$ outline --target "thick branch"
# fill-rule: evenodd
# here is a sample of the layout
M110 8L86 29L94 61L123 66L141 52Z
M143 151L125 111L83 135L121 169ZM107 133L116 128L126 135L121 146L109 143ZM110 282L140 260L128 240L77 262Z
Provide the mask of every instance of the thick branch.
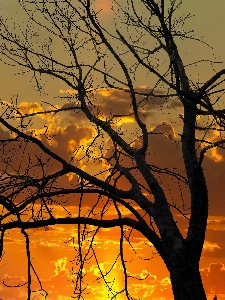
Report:
M0 225L0 229L5 231L6 230L16 228L20 228L24 230L26 229L46 227L46 226L59 225L59 224L64 225L86 224L96 226L103 228L111 228L124 225L131 227L137 230L143 234L147 239L153 243L157 250L161 253L162 249L161 241L157 234L148 227L143 226L140 222L127 217L123 218L108 220L101 220L95 219L88 217L78 217L74 218L61 218L42 220L38 220L34 222L27 222L15 221Z
M199 90L204 93L211 85L223 75L225 74L225 69L223 69L217 73L206 82Z
M26 140L31 142L39 146L41 150L42 150L51 157L53 158L62 164L64 168L66 173L72 172L78 175L93 184L99 187L109 191L109 192L118 196L119 197L123 197L125 193L127 197L127 192L125 192L116 188L112 186L108 183L101 180L89 174L75 166L70 164L61 157L59 156L48 148L38 139L32 136L28 135L11 125L7 122L1 117L0 118L0 123L1 123L7 128L11 131L15 133Z

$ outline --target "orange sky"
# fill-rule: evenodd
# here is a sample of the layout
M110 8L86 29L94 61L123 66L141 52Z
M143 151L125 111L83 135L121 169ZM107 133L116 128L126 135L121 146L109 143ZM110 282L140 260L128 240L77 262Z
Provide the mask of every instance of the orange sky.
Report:
M209 194L209 217L206 238L200 266L203 280L208 299L212 299L216 293L219 300L225 299L225 203L224 199L225 189L224 182L225 160L225 152L221 150L208 152L204 160L203 167L205 171ZM68 300L73 293L75 276L72 272L78 270L74 258L76 254L75 245L72 238L77 236L77 226L55 226L27 231L31 238L31 250L32 262L44 288L49 292L48 300ZM82 145L77 154L79 160L76 165L93 174L107 168L105 164L97 163L92 160L82 159L94 133L94 129L81 114L73 112L69 113L64 112L56 115L39 115L35 117L31 128L36 130L37 135L41 135L45 131L44 123L49 123L48 134L54 136L51 143L42 135L41 140L68 161L72 152ZM132 243L135 252L130 247L126 242L124 246L127 262L128 274L142 280L129 279L129 285L132 296L148 300L168 300L173 299L168 273L163 262L152 246L141 235L134 231L132 235ZM146 116L148 129L153 128L158 132L163 131L165 135L152 136L149 146L153 154L151 158L157 166L182 168L182 161L179 137L181 126L179 118L180 108L174 103L176 110L162 99L156 98L143 112ZM19 93L19 108L22 114L43 111L42 103L43 99L59 107L68 105L67 101L52 100L53 96L72 95L73 91L50 80L46 94L39 94L35 92L34 84L30 82L28 75L19 76L17 69L7 67L1 63L2 72L1 79L1 99L8 103ZM0 262L0 298L8 300L26 299L26 286L14 288L10 286L26 283L27 277L24 236L17 229L6 232L4 254ZM192 27L209 42L214 44L214 52L217 60L225 61L223 47L224 43L219 34L221 26L225 26L221 8L223 1L218 1L212 6L212 1L208 0L200 1L189 0L190 5L184 4L183 10L189 9L196 14ZM107 272L111 267L119 252L119 240L120 232L117 227L111 230L102 229L95 240L95 249L102 272ZM100 273L93 255L84 267L84 281L87 285L85 299L97 300L111 298L114 294L109 292L102 281L98 278ZM96 97L104 118L111 111L118 115L121 111L129 112L126 94L115 90L107 90L99 88ZM120 263L119 259L106 279L114 282L112 288L118 292L123 286L123 276ZM131 140L136 128L133 118L118 119L114 126L123 133ZM176 183L162 176L162 181L169 201L182 201ZM100 0L96 0L96 8L102 8L102 22L107 23L105 16L112 17L111 6ZM187 60L205 56L213 57L212 50L208 48L204 53L195 52L189 44L187 50ZM33 273L33 299L40 300L45 299L42 292ZM77 211L77 197L71 197L63 199L68 201L66 208L74 213ZM78 182L76 177L63 176L59 183L68 187ZM188 224L181 216L174 214L184 236ZM67 216L67 211L56 205L51 205L56 216ZM202 74L202 78L208 78L211 71L207 64L197 70ZM14 10L15 0L10 0L11 5L4 2L4 14ZM84 212L88 210L90 205L97 199L86 197L84 201ZM146 83L137 78L137 85L139 90L145 90ZM10 135L0 126L0 139L5 139ZM98 156L99 141L93 148L93 156ZM110 155L110 144L106 142L104 150L106 155ZM116 217L115 209L109 208L108 217ZM128 186L128 182L122 178L120 184L125 190ZM41 151L35 148L26 150L39 155ZM15 149L14 163L19 164L19 157ZM88 250L89 240L84 241L84 249ZM125 300L124 293L115 298L121 300ZM184 196L188 204L189 196L187 190ZM19 21L22 14L19 10L17 17ZM57 166L53 165L51 171L56 170ZM217 68L223 68L221 63ZM199 76L195 73L193 79ZM199 51L205 48L201 46ZM175 141L171 142L171 136ZM181 51L185 52L183 47Z
M47 229L30 230L32 261L45 289L49 292L49 299L68 299L73 292L73 280L72 269L77 267L73 260L76 253L71 238L76 236L77 230L76 226L51 226ZM225 221L223 197L225 190L223 183L223 177L225 166L225 152L219 151L215 153L210 153L205 158L203 165L208 183L210 200L209 212L210 214L206 239L201 262L202 276L209 299L215 293L219 294L220 299L225 299L225 292L222 283L225 278L225 245L224 241L225 227ZM139 257L130 248L125 242L125 251L128 262L127 267L130 274L140 279L148 276L144 281L130 280L130 291L137 297L143 296L143 299L173 299L169 282L169 275L161 259L154 251L150 244L146 245L146 241L138 232L133 232L132 244ZM153 161L157 166L176 167L182 167L180 146L176 132L179 132L180 124L175 122L172 128L170 123L163 121L165 116L158 114L158 107L162 100L158 98L153 107L147 124L151 129L157 119L157 127L154 131L163 132L167 135L154 135L150 140L150 147ZM52 118L49 132L54 133L52 144L56 153L68 160L71 147L85 146L90 140L91 128L78 113L64 113ZM26 279L26 267L24 251L24 238L18 230L10 230L5 237L4 257L1 261L2 275L7 285L24 283ZM107 271L111 266L119 252L119 228L111 230L103 229L97 237L95 249L102 271ZM108 293L101 280L97 280L99 271L93 257L85 267L85 272L88 284L88 294L84 299L100 299ZM109 108L115 111L119 108L124 110L128 109L126 99L127 95L121 92L99 90L98 95L98 100L106 115ZM4 287L1 283L0 287L1 295L7 299L23 299L25 287L15 288ZM161 176L169 202L171 191L174 198L179 203L179 191L175 183ZM123 281L120 262L118 261L108 279L116 278L113 286L116 290L120 288ZM41 107L36 103L29 103L23 102L20 106L21 112L25 113L35 111L41 111ZM78 164L87 171L94 166L93 173L104 168L101 164L97 165L92 161L88 162L84 160ZM71 196L68 200L67 211L77 212L77 198ZM126 120L114 126L121 127L123 131L134 128L135 124ZM176 218L183 234L185 234L187 224L183 218L176 214ZM59 181L63 186L68 187L77 180L66 176ZM66 216L66 212L62 207L52 205L55 215ZM49 122L49 117L40 115L34 118L34 124L42 125L42 121L45 117ZM88 210L89 205L94 202L87 197L84 203L84 212ZM115 218L116 214L114 210L110 209L107 218L111 216ZM126 189L128 183L122 179L120 184ZM6 137L6 133L2 129L0 133L2 139ZM166 111L172 114L176 120L172 107ZM38 149L33 148L33 155L40 153ZM20 159L15 150L15 163ZM34 290L38 288L34 275ZM88 246L87 239L84 245L86 250ZM171 135L175 139L175 143L171 141ZM40 295L34 299L43 299ZM125 299L123 294L118 299ZM188 202L188 194L184 195ZM165 148L168 154L164 155ZM149 257L151 260L142 260ZM47 141L42 138L44 144Z

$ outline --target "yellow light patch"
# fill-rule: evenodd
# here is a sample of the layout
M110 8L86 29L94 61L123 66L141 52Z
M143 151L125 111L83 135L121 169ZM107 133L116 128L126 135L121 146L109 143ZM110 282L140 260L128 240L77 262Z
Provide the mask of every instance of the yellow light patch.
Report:
M77 144L75 140L72 139L68 141L68 151L74 152L77 148Z
M44 111L40 104L36 102L32 103L25 102L21 102L18 106L18 111L22 114L29 114L33 113L42 112Z
M62 94L66 93L72 95L73 94L77 94L77 91L76 90L68 89L66 90L60 89L59 93Z
M166 277L161 280L161 285L166 286L167 285L171 285L171 281L169 277Z
M74 179L75 175L74 173L69 173L65 175L67 176L69 181L72 181Z
M134 117L130 116L125 116L127 117L117 118L118 121L115 122L114 125L119 126L124 125L122 124L126 124L135 123Z
M217 249L221 249L221 247L216 243L211 243L207 241L206 240L203 246L203 248L206 250L210 250L208 251L213 252L217 247Z
M110 91L106 89L100 89L102 90L98 90L98 93L103 96L106 97L111 95L111 91Z
M60 274L59 273L62 271L66 271L64 272L68 273L68 269L66 267L67 261L67 257L64 257L59 259L53 264L55 265L55 269L54 272L56 276Z
M223 156L217 153L217 148L212 148L212 158L217 162L223 161Z

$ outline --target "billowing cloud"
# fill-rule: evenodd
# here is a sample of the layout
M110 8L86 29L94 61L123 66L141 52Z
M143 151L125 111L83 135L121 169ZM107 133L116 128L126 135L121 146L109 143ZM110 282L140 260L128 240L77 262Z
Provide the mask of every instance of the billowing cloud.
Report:
M75 152L79 158L79 150L84 156L86 148L91 141L95 132L93 128L88 126L79 126L75 124L71 124L63 128L60 127L47 129L43 132L42 130L36 130L36 137L42 141L44 145L68 161L70 161ZM1 156L2 168L4 168L7 163L8 167L13 164L13 168L16 170L20 167L21 171L28 166L29 161L34 163L37 162L37 157L44 160L49 156L43 152L38 146L32 143L27 143L20 139L16 141L5 144L4 143L4 147L1 147ZM9 138L9 134L1 129L0 133L4 139ZM58 169L53 166L52 171ZM31 132L27 131L28 135Z
M39 112L43 112L44 110L42 106L41 107L40 103L36 102L33 103L29 102L20 102L17 108L18 108L18 111L23 115L27 114L31 114Z
M224 265L225 249L224 224L225 204L224 200L225 188L223 184L224 172L224 150L218 149L216 154L223 158L216 160L211 156L205 156L203 163L207 181L210 201L210 213L214 218L209 219L208 228L203 253L202 260L218 260L222 262L211 264L209 268L202 270L203 278L208 293L215 292L221 294L225 293L223 289L217 290L217 283L209 283L216 272L224 279ZM62 299L72 294L74 285L71 261L75 258L74 247L77 247L77 241L73 243L72 238L77 238L77 230L60 226L61 230L51 230L50 239L45 234L45 229L36 231L32 236L33 242L32 246L35 252L43 258L44 265L50 260L52 275L42 273L44 284L50 292L49 299ZM36 129L37 137L49 148L69 162L74 155L78 166L88 171L96 173L103 169L102 163L89 159L83 159L86 150L96 133L90 122L85 123L85 118L82 112L75 110L69 113L64 111L57 125ZM139 97L141 114L145 115L150 125L148 129L152 131L149 135L149 150L147 158L149 165L153 168L166 168L185 176L181 147L175 125L165 120L158 120L156 125L150 118L150 111L153 110L151 117L157 116L156 112L167 102L162 98L144 100L146 105L141 107L141 96ZM121 126L133 133L134 120L131 115L131 102L128 94L120 91L101 89L97 95L93 95L93 111L101 110L100 118L104 118L123 113L124 117L115 119L115 128ZM31 168L33 176L40 176L42 168L38 161L47 162L48 157L37 147L32 144L25 144L20 141L5 146L5 161L1 158L0 163L1 169L8 163L9 168L18 168L23 161L19 171L24 171L30 160L37 168ZM130 289L134 296L143 295L143 299L173 299L168 277L161 278L153 273L141 283L130 282ZM161 173L158 177L171 204L175 203L180 207L188 212L190 197L187 186L168 174ZM114 231L110 231L110 240L108 230L102 230L101 234L95 239L95 248L98 253L106 252L113 257L118 254L119 238L120 232L118 228ZM56 216L67 216L66 208L74 214L78 212L76 208L80 197L74 196L59 197L52 207ZM141 258L153 256L154 249L149 250L150 245L146 246L145 242L135 231L132 235L132 242L133 248ZM93 284L89 286L91 294L90 300L94 293L100 300L102 296L102 283L96 286L94 281L100 273L95 264L90 264L89 268L85 267L85 274L92 276ZM76 186L78 182L76 176L69 174L55 181L56 186L67 187ZM92 196L84 195L83 207L86 212L97 201L97 195ZM23 112L42 111L39 104L30 104L24 103L20 105ZM137 266L129 266L129 274L142 279L147 274L145 270L136 270ZM108 140L104 140L104 144L108 150L104 149L101 154L108 158L115 151ZM56 171L60 167L52 159L46 166L46 174ZM124 189L128 189L130 185L125 178L121 177L117 184ZM175 213L175 218L180 226L183 234L187 224ZM124 167L134 164L131 160L121 154L121 162ZM98 141L93 148L92 155L98 157L100 144ZM105 272L109 266L109 259L106 254L105 261L100 262ZM0 128L0 135L4 141L9 137L9 133ZM108 211L108 217L115 217L116 212L112 205ZM137 148L141 146L141 138L132 144ZM89 240L83 241L84 249L87 251ZM121 210L124 216L129 216L129 211ZM6 239L6 244L11 245L12 239ZM96 207L95 213L99 213L102 207ZM65 209L56 203L66 205ZM101 206L106 198L102 198ZM61 290L56 289L60 284ZM141 177L137 177L142 184ZM129 251L127 245L124 250ZM64 107L71 105L67 103ZM107 169L108 164L103 167ZM144 87L138 90L143 91ZM37 267L41 270L41 266Z
M208 229L206 233L206 240L203 252L203 257L211 258L224 259L225 259L225 230L220 230Z
M114 117L114 124L118 126L122 124L133 123L134 121L132 102L131 98L129 93L125 91L113 89L101 88L103 89L91 90L89 93L89 97L91 104L89 104L90 110L101 118L107 117L108 119ZM136 98L140 115L141 118L145 119L155 114L158 110L162 110L163 106L168 104L166 98L161 97L145 96L140 94L146 93L147 95L151 90L147 87L138 87L134 90L137 92ZM70 115L74 117L77 121L82 120L86 120L85 116L77 109L70 112ZM78 92L71 90L60 90L60 93L64 94L76 95ZM66 103L61 107L63 108L71 107L75 104L71 101L70 103ZM170 102L172 106L172 99ZM117 118L116 116L121 116Z
M202 269L201 272L203 282L205 286L206 292L212 294L210 293L219 294L224 294L223 296L225 296L225 285L224 286L225 278L225 267L223 263L217 262L218 263L213 263L207 268Z

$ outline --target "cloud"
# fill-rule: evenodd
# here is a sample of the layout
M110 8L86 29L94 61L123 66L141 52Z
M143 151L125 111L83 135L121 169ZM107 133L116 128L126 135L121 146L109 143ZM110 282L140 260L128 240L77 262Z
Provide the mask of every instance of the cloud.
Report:
M142 295L142 299L151 299L172 300L173 298L170 279L168 277L162 278L160 281L157 277L157 276L153 275L146 270L141 270L143 271L139 274L128 274L132 277L133 276L137 278L140 276L140 279L147 277L142 283L131 283L129 290L131 291L131 295L135 297L141 297L138 295Z
M49 129L45 135L41 135L40 138L43 143L48 146L52 146L52 150L61 157L69 161L70 161L72 157L74 152L79 161L79 154L85 155L85 152L89 144L92 140L94 135L95 135L95 131L92 127L88 126L79 126L75 124L71 124L63 128L59 127L55 129Z
M77 124L68 124L63 127L58 126L53 128L49 123L49 128L42 128L38 130L35 130L37 137L41 139L44 144L49 147L66 160L71 160L71 154L74 150L76 154L77 167L78 166L84 169L97 170L101 171L105 167L101 164L99 164L96 169L96 161L81 159L82 155L85 155L85 145L88 145L93 137L95 132L91 126L78 125L80 121L80 112L79 117L76 121ZM115 114L121 114L121 110L126 116L121 118L116 118L115 123L116 126L128 125L132 124L134 120L132 116L129 116L132 110L131 105L131 101L128 93L122 92L124 91L100 89L93 95L93 99L96 99L98 103L93 102L93 110L101 109L103 118L108 115L109 116ZM22 160L26 167L28 163L26 158L28 157L27 153L31 153L31 158L38 163L35 156L47 161L47 156L41 152L38 148L33 145L26 145L26 150L24 153ZM32 103L22 102L19 107L23 113L27 113L43 111L43 108L37 103ZM149 98L147 104L154 108L159 106L165 102L164 99L160 98L153 99ZM94 159L98 158L99 142L92 146L90 154ZM14 156L17 164L15 166L19 164L16 151L19 148L12 144L13 151L9 151L9 155ZM59 169L59 164L53 163L50 167L51 171ZM136 90L140 92L148 91L146 87L141 87ZM143 101L143 96L138 95L137 97L139 102ZM75 177L71 173L68 177L69 181ZM60 122L65 122L64 118L60 118ZM65 104L65 107L72 104ZM23 148L23 145L18 145L22 148ZM66 91L71 93L74 91ZM75 112L71 112L72 115Z
M219 216L225 216L225 200L224 202L225 187L223 183L224 174L225 166L225 160L219 161L215 161L213 158L205 156L203 163L203 167L205 172L206 182L207 182L209 199L209 211L210 215ZM223 154L224 156L224 152L223 150Z
M215 263L211 263L209 267L201 270L201 274L204 285L207 293L221 294L225 294L225 284L224 286L225 278L225 268L224 264L223 264L219 262Z
M218 259L225 258L225 230L221 230L207 229L206 234L206 241L204 247L203 253L203 257L216 258Z
M27 296L27 288L26 284L27 280L25 277L21 276L11 276L6 273L1 276L0 277L1 284L0 285L0 299L14 300L23 299ZM17 287L14 286L19 286ZM3 283L4 281L4 285Z
M216 243L211 243L207 241L205 241L203 248L204 249L209 251L212 252L216 249L221 249L219 245Z
M76 165L96 174L103 169L103 163L89 159L81 159L96 132L90 124L81 123L86 119L79 117L83 114L74 112L64 113L59 123L70 121L64 126L50 126L44 135L43 128L36 130L37 137L47 146L65 159L69 161L75 150L76 156ZM223 200L225 192L225 187L223 183L225 164L224 159L216 160L209 156L205 156L203 163L207 181L210 201L210 212L215 218L209 220L203 254L203 258L217 259L225 257L224 219L220 217L225 214L225 204ZM45 234L44 230L37 230L35 238L40 242L33 244L35 249L52 261L54 266L53 276L44 279L45 285L50 287L51 299L62 298L72 293L73 287L70 262L71 257L61 254L65 250L62 238L69 240L70 236L77 237L76 229L72 231L70 226L60 232L52 229L50 238L42 239L39 238ZM175 126L168 122L158 120L158 123L150 127L152 132L149 136L149 150L147 158L150 167L166 168L185 176L181 146L179 139L175 130ZM46 163L46 175L57 170L61 167L52 160L47 163L48 158L39 148L32 144L25 144L20 141L5 146L5 161L1 160L0 164L1 170L8 162L8 168L12 171L14 167L18 169L21 163L20 172L24 171L29 164L28 157L35 167L30 168L30 176L41 176L42 168L37 157ZM103 118L123 111L129 115L131 111L131 103L127 93L119 91L100 90L98 96L93 95L93 112L101 108ZM176 203L180 208L188 210L190 203L190 195L187 187L170 175L161 172L158 178L171 204ZM133 283L130 285L133 293L142 293L147 300L150 295L152 299L171 299L171 289L168 278L161 279L150 274L148 280L140 284ZM103 231L96 239L96 251L105 251L111 253L113 247L118 255L118 242L119 230L110 232L110 242L108 231ZM54 198L53 206L56 216L68 215L64 209L55 204L64 204L70 210L74 209L73 214L77 213L76 209L79 199L79 195ZM209 280L216 271L224 278L224 266L221 262L216 265L212 265L202 271L207 285L211 285ZM59 187L72 187L78 184L77 177L70 174L68 176L60 177L53 183ZM148 110L152 109L156 112L166 100L159 98L154 101L150 99L141 113L148 115ZM134 232L132 236L132 243L136 251L143 257L144 245L144 241ZM84 195L83 202L83 208L87 211L97 200L97 195ZM108 159L113 153L114 149L107 140L103 140L106 147L103 152ZM121 154L121 164L126 167L133 166L133 161L126 156ZM130 185L124 176L118 180L118 186L124 189L129 189ZM183 232L186 224L180 216L174 215ZM131 266L129 273L143 278L145 271L133 271ZM133 123L128 123L125 116L121 125L130 126L129 130L133 133ZM0 136L4 139L9 138L9 133L0 128ZM100 143L96 143L92 155L98 157ZM67 253L74 251L73 247L78 245L71 242L67 249ZM108 211L108 217L115 216L115 210L111 207ZM133 175L143 184L143 178L134 171ZM106 198L102 198L100 206L96 208L95 213L99 212ZM141 138L132 144L137 148L141 146ZM97 297L101 297L101 286L91 291L99 293ZM32 104L29 109L38 111L42 108ZM224 150L219 149L218 154L224 157ZM88 246L88 239L83 243L86 250ZM60 291L56 291L61 282L63 287ZM215 291L213 285L207 292ZM124 209L123 214L129 216L128 212ZM27 108L24 104L23 111L25 112ZM107 170L107 163L103 170ZM108 265L104 264L105 270ZM225 292L220 289L220 293ZM57 255L54 249L58 251ZM96 275L92 274L95 279Z
M68 272L68 271L66 267L67 263L67 257L64 257L59 259L54 263L55 265L55 272L54 270L55 276L59 275L59 273L65 271L67 274Z
M29 169L30 175L36 177L42 172L41 169L40 160L45 166L45 170L49 173L56 171L60 168L60 164L52 159L49 161L49 156L42 151L38 146L31 142L27 143L21 139L16 140L18 141L13 141L4 145L0 150L1 157L0 160L0 169L5 171L5 167L9 173L16 173L19 169L21 174ZM76 164L82 167L82 162L81 157L85 156L85 152L92 139L95 132L93 128L88 126L79 126L75 124L71 124L66 127L62 128L61 127L51 128L45 133L37 131L35 136L42 141L44 145L64 159L70 161L73 156L76 155ZM9 134L1 129L0 131L0 135L5 138L9 138ZM27 131L28 135L32 132ZM34 173L32 175L31 171L32 169ZM47 165L50 168L47 170ZM46 164L48 160L50 163ZM30 167L32 163L33 167Z
M41 107L40 103L36 102L32 103L33 102L20 102L17 108L18 108L18 110L22 115L34 113L39 112L43 112L44 110L42 106Z
M114 150L112 146L110 149L110 142L106 139L103 150L99 151L100 143L100 139L93 145L89 148L90 158L85 157L87 149L96 133L92 126L80 125L73 123L63 127L50 128L44 133L40 130L36 132L37 136L43 143L61 157L68 161L75 155L74 164L83 169L95 174L109 167L108 163L101 162L96 159L108 148L105 154L106 158L110 157ZM179 139L176 134L175 129L170 123L164 121L151 128L151 133L149 135L149 153L147 158L149 163L159 168L166 168L185 176L181 146ZM32 176L37 176L42 172L40 164L37 157L47 163L48 157L38 147L31 143L27 144L20 142L13 142L5 146L5 154L1 153L4 160L0 160L0 168L3 170L8 164L8 171L19 168L23 173L31 161L36 166L30 174ZM224 211L225 204L222 198L224 187L221 183L224 171L224 161L217 162L206 155L203 164L209 189L210 203L210 214L217 215ZM100 99L99 104L102 108L103 112L108 113L114 109L124 110L129 114L131 107L129 98L125 92L113 90L100 90L99 95ZM187 187L182 183L171 177L166 174L161 173L160 178L166 194L169 200L184 206L188 209L190 197ZM76 176L70 174L63 178L59 178L57 182L61 185L70 186L78 183ZM60 164L51 159L46 165L45 171L49 172L54 172L60 168ZM130 189L130 184L123 175L118 181L118 188ZM121 154L122 163L125 167L134 165L131 160ZM40 106L32 104L29 109L37 110L41 110ZM141 146L141 138L132 145L138 148ZM0 134L7 137L8 133L1 129ZM151 105L160 105L161 97L159 102ZM24 110L28 108L23 104ZM182 190L183 196L180 195ZM221 154L223 150L219 150ZM123 97L120 96L123 92Z
M121 124L134 123L133 109L132 105L132 101L130 97L130 93L121 90L102 88L103 89L89 90L89 100L90 98L89 108L93 113L99 117L103 118L107 117L109 119L114 116L114 120L115 125L120 126ZM140 117L144 119L155 114L159 109L162 110L162 108L167 102L166 98L160 97L146 96L137 94L136 99L138 106ZM71 111L68 113L76 119L76 121L86 121L85 115L81 111L77 110ZM138 87L134 89L138 93L144 93L148 94L151 90L147 87ZM77 92L72 90L60 90L60 93L65 94L76 95ZM72 101L69 103L65 103L61 108L67 108L76 104ZM115 116L121 116L120 119L115 117Z
M10 138L10 133L3 130L1 126L0 127L0 140L6 140Z

